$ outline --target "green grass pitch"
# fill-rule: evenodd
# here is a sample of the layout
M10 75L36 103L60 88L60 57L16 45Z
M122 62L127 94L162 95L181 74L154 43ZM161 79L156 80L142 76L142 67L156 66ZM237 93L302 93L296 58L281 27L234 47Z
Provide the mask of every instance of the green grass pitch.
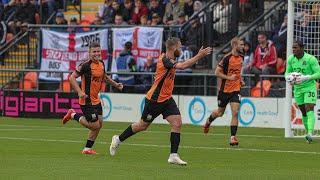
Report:
M73 120L62 127L59 120L32 119L19 119L0 117L0 179L112 179L224 179L268 179L272 180L279 179L320 179L320 140L316 138L313 144L308 144L302 139L284 139L284 129L242 128L238 129L240 145L238 148L230 148L228 144L230 127L212 127L208 136L203 135L200 126L183 125L180 148L179 153L182 159L188 162L188 166L169 165L167 161L170 148L169 135L170 126L166 125L159 125L153 124L146 132L140 133L128 139L125 143L121 144L116 156L112 157L108 154L108 150L112 135L121 133L130 123L120 123L104 122L104 126L93 148L100 154L96 155L84 155L80 153L85 143L88 131Z

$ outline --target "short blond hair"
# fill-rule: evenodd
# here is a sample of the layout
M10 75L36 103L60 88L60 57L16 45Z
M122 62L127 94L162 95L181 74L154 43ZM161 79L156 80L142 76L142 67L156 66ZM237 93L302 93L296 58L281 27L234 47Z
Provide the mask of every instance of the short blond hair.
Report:
M231 41L231 46L232 48L236 47L239 43L239 41L243 40L238 37L234 37Z

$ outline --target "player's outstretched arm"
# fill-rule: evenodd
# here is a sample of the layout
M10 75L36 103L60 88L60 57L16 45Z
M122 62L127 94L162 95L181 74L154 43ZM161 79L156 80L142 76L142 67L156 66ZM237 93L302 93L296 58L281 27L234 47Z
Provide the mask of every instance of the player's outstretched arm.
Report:
M80 76L76 71L72 73L69 79L69 81L73 89L77 92L79 97L82 98L86 97L86 94L83 92L82 92L80 87L76 80L79 76L80 78Z
M106 74L105 75L105 80L109 83L114 87L115 87L121 91L122 91L123 87L123 84L122 83L118 83L111 78L111 77Z
M175 66L176 69L182 69L182 70L190 67L196 63L198 61L204 57L212 53L212 49L211 47L203 48L203 46L202 46L199 51L197 55L183 62L179 63L178 62Z

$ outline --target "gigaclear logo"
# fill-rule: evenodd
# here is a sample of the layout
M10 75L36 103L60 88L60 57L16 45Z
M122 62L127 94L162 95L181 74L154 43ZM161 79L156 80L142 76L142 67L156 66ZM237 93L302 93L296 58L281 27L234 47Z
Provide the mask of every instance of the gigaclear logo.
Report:
M206 113L206 107L204 101L199 97L195 97L190 103L188 108L189 116L190 119L193 124L198 124L203 121L204 118Z
M103 94L101 95L100 96L101 100L103 104L103 108L105 111L105 113L103 115L103 119L107 119L110 115L112 110L112 103L110 98L107 94Z
M239 116L238 118L241 124L244 124L242 125L246 126L252 123L256 115L256 109L254 104L251 100L247 99L242 99L241 101L240 108L238 116Z

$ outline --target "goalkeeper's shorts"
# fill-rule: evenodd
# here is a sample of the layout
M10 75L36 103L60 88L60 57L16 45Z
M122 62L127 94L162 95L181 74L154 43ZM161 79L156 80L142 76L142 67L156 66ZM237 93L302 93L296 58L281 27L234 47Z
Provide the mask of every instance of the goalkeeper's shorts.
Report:
M295 93L294 96L295 100L297 104L297 105L308 104L316 104L317 98L317 89L313 88L305 92L301 93Z

